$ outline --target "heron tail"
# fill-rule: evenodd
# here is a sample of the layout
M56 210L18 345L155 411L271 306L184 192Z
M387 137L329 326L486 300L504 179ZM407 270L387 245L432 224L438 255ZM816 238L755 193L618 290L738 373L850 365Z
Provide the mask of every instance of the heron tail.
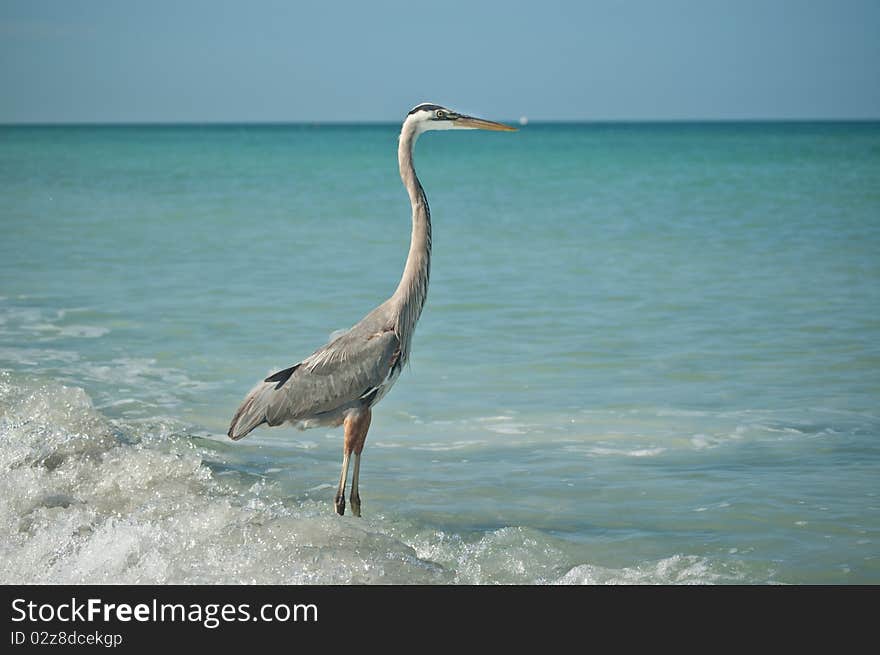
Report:
M230 439L238 440L244 437L261 424L267 422L266 415L267 396L271 393L272 385L261 383L249 392L233 417L227 434Z
M238 440L244 437L261 424L267 423L271 426L280 425L284 420L279 414L277 406L270 416L270 406L273 400L277 400L275 394L287 381L299 366L298 364L291 367L275 373L256 385L247 395L233 417L227 435L233 440Z
M279 417L277 409L270 414L270 406L273 400L277 400L275 394L285 383L299 366L298 364L274 374L256 385L247 395L233 417L227 435L233 440L238 440L244 437L261 424L266 423L272 426L277 425L283 422L283 418Z

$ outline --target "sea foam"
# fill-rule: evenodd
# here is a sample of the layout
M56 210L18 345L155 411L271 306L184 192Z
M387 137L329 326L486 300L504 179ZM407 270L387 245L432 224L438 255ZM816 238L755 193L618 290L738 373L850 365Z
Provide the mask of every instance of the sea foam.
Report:
M468 536L376 516L358 522L334 516L323 501L286 499L276 493L273 482L262 479L247 485L236 482L236 476L223 476L222 453L205 449L181 424L172 420L132 421L111 420L100 413L82 388L10 377L9 373L0 374L0 535L0 581L7 583L325 583L582 583L602 569L572 562L563 543L535 530L511 526Z

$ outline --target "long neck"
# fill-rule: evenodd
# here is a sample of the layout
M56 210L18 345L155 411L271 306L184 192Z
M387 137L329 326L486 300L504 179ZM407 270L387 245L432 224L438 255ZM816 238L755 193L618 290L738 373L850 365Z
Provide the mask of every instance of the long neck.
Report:
M401 280L391 300L396 311L396 329L402 345L402 359L407 360L412 335L426 299L430 274L431 232L430 212L425 194L416 174L413 162L413 148L418 135L410 123L405 123L400 135L398 155L401 179L409 195L412 207L412 231L410 248Z

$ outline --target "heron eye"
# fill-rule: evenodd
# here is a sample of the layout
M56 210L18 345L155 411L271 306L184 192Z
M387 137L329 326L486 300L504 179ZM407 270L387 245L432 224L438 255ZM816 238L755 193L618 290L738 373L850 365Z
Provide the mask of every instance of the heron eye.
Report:
M436 117L437 119L441 119L445 118L445 112L438 110L436 113Z

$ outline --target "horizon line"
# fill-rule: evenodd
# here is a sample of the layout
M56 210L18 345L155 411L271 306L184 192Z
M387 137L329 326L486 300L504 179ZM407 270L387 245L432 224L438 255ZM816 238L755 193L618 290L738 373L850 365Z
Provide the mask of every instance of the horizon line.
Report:
M398 125L403 121L399 119L389 120L292 120L280 119L278 120L116 120L102 121L98 120L46 121L0 121L0 127L133 127L218 126L263 126L304 125L313 126ZM522 127L533 125L634 124L695 123L873 123L880 122L880 115L872 117L835 117L813 118L806 117L764 118L759 117L741 118L567 118L532 119L524 116L517 118L499 119L503 122L512 123Z
M310 126L314 127L327 126L379 126L398 125L403 121L397 120L367 120L363 121L331 120L161 120L154 121L144 120L133 120L85 121L0 121L0 127L173 127L274 126ZM527 119L524 124L520 118L501 120L524 127L531 125L627 124L708 124L785 123L873 123L880 122L880 116L872 117L818 118L655 118L647 119L625 118L561 119Z

